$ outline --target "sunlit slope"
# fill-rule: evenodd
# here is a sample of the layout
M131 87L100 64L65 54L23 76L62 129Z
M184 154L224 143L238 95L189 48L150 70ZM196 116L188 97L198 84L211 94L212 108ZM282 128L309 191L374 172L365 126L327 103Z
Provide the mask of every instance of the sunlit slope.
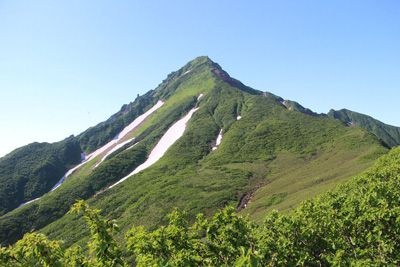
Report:
M386 124L371 117L367 115L359 113L345 109L341 109L336 111L331 109L327 116L337 119L341 121L347 125L353 127L359 127L365 129L370 132L374 134L388 146L393 147L400 145L400 127L391 126Z
M135 137L136 145L130 149L123 147L107 157L101 164L94 168L101 161L101 155L84 165L75 172L56 190L45 195L39 200L0 217L0 239L3 244L15 241L25 233L35 229L39 229L64 215L75 200L81 198L86 199L130 173L139 165L144 162L151 150L168 128L197 104L198 95L210 91L214 85L214 78L210 68L211 62L204 57L191 62L179 71L174 73L155 90L149 92L145 97L152 98L149 105L143 112L149 109L159 100L166 102L143 122L140 126L126 136L129 138ZM186 68L191 68L191 73L183 74Z
M361 129L346 127L341 123L326 117L317 117L289 110L273 97L259 94L255 91L246 92L223 79L216 78L214 88L206 94L200 102L198 111L192 117L183 136L170 148L161 160L146 170L131 177L119 185L90 199L89 203L95 207L101 208L106 216L117 219L122 228L126 229L133 224L141 224L151 227L162 223L165 215L174 207L188 210L192 214L202 211L210 215L218 208L228 205L239 206L244 196L250 196L242 212L247 213L258 220L272 208L286 209L298 205L301 201L332 188L337 184L370 166L377 157L387 151L374 136ZM83 239L87 230L82 223L70 214L41 230L53 238L61 238L69 244ZM212 150L221 128L224 134L221 143L215 151Z

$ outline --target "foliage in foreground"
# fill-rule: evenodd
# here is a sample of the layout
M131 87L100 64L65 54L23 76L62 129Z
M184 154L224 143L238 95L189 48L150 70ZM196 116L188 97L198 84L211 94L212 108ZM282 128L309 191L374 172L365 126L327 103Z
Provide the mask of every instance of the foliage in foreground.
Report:
M0 264L7 266L128 266L136 264L138 266L328 266L333 265L352 266L399 266L400 260L400 147L380 159L375 167L363 175L316 199L305 202L290 214L282 214L275 212L268 215L264 223L259 226L236 214L233 208L228 207L208 219L199 214L192 224L186 213L176 210L168 215L169 223L150 232L140 226L132 228L126 235L126 242L121 244L112 237L118 229L114 221L103 219L99 210L90 209L86 203L81 200L74 205L70 212L82 213L90 228L92 238L88 245L88 254L79 246L63 249L60 241L49 241L45 236L35 233L28 234L13 246L0 248Z

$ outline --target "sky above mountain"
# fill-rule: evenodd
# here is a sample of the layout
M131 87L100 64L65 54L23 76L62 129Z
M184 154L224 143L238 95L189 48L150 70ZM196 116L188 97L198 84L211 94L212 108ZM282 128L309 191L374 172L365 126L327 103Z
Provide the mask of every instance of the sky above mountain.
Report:
M259 90L270 91L286 99L292 99L317 112L328 112L330 108L346 108L370 115L386 123L400 126L400 112L397 108L400 84L400 3L395 1L202 1L14 1L0 1L0 122L0 156L32 141L57 141L71 134L76 134L105 119L136 96L156 87L166 75L199 55L208 55L234 77Z

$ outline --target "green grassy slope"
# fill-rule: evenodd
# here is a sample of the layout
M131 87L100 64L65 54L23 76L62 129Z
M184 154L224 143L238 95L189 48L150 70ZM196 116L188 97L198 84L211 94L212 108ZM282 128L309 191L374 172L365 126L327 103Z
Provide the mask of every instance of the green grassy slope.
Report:
M380 156L383 151L380 149L365 147L352 151L337 149L327 152L321 152L318 156L314 156L309 158L289 153L283 153L278 156L275 161L268 165L268 172L266 184L252 194L246 209L240 212L244 214L249 214L251 218L258 222L262 221L266 212L275 209L285 212L297 206L299 202L308 199L334 187L348 179L352 175L356 175L371 165L370 157ZM364 157L368 157L367 161Z
M78 140L82 148L82 150L89 154L98 148L104 145L114 138L117 134L137 117L142 114L152 106L155 104L156 99L152 97L152 91L142 96L138 96L135 101L123 106L120 111L113 115L107 120L98 124L98 125L91 127L82 133L77 136L77 140Z
M81 150L79 145L72 137L59 142L50 144L48 143L33 143L15 150L0 159L0 216L17 207L22 203L37 198L52 188L70 167L80 162L81 158Z
M188 210L192 215L202 211L209 215L225 205L238 205L242 197L250 192L255 191L247 208L241 211L257 219L263 216L272 207L286 209L295 206L301 201L334 187L338 183L370 166L376 158L387 151L374 136L361 129L345 127L341 122L324 117L316 117L297 112L290 111L272 97L260 95L256 92L246 93L216 76L214 89L209 91L200 103L200 108L193 116L183 137L172 146L161 160L147 170L131 177L119 186L100 194L89 200L90 205L102 209L106 216L117 219L123 230L127 229L133 224L140 224L153 227L163 222L166 214L174 207ZM52 238L63 239L68 244L84 239L88 231L77 218L71 215L67 215L41 230ZM217 150L210 151L221 128L224 134L221 144ZM293 174L289 173L289 167L296 170ZM243 119L236 121L237 115L241 115Z
M336 111L332 109L328 114L328 116L339 120L348 125L357 126L367 130L374 134L386 144L391 147L394 147L400 145L400 127L391 126L381 122L369 116L359 113L345 109Z
M205 93L213 87L212 73L210 71L211 62L205 58L200 58L190 63L181 70L169 76L168 83L164 81L157 89L151 92L152 102L162 99L166 101L164 105L152 115L133 133L139 143L133 148L129 150L121 150L108 158L98 168L92 169L99 159L91 161L75 172L55 191L45 194L41 199L6 214L0 218L0 240L4 243L13 242L21 238L23 234L32 230L41 228L64 215L77 198L87 199L105 187L117 181L129 173L145 160L151 149L170 126L196 104L197 96L201 93ZM188 67L193 68L190 75L183 75L183 70ZM166 92L174 92L169 94Z
M64 239L67 245L84 239L87 233L80 220L71 215L64 215L76 199L89 199L89 204L102 209L107 217L117 218L124 230L134 223L153 227L163 222L165 214L174 207L185 208L192 214L199 212L212 213L228 204L239 206L244 198L247 207L240 212L248 213L258 221L270 208L288 209L302 201L327 190L356 173L365 169L380 155L387 151L374 136L361 129L344 126L341 122L322 116L311 116L296 110L290 110L282 105L279 97L252 89L232 78L216 64L206 57L199 57L178 71L171 73L156 89L149 92L143 101L139 99L133 103L144 101L142 112L159 100L164 100L165 104L147 119L130 137L137 137L138 144L130 150L121 149L108 158L98 168L92 169L96 161L89 163L69 177L59 189L45 195L42 199L0 217L0 239L3 244L14 242L27 232L40 229L51 237ZM172 124L195 105L200 108L192 117L184 134L167 152L161 160L151 167L111 189L101 193L102 189L123 177L144 161L153 147ZM78 137L86 151L90 151L115 135L114 130L129 122L125 116L134 116L128 107L126 112L118 113L112 120L100 125L93 135L86 133ZM222 143L215 152L211 150L221 129L223 133ZM206 95L197 103L197 96L201 93ZM238 115L242 116L242 120L236 121Z
M90 240L85 244L68 248L62 247L63 240L50 240L41 233L28 233L14 245L0 248L0 265L9 267L42 266L144 266L274 266L399 266L400 262L400 161L400 149L396 148L386 155L380 158L373 167L326 193L307 201L302 202L298 207L287 213L275 211L267 214L263 223L256 225L246 217L238 216L230 206L218 211L210 218L205 218L203 214L198 214L192 224L186 212L176 209L168 214L165 225L150 230L140 226L134 226L124 234L123 240L114 240L118 229L114 220L103 218L100 214L100 210L91 208L83 201L78 202L71 208L71 213L82 214L78 220L85 221L90 230Z
M167 103L173 105L184 98L193 94L193 91L196 91L196 85L202 84L201 82L209 80L204 75L203 68L212 64L207 57L200 57L185 65L184 67L177 71L170 73L166 79L155 89L148 92L142 96L138 96L134 101L126 105L123 105L120 111L113 115L107 120L95 126L88 129L77 136L77 138L83 150L88 153L92 152L111 140L125 127L137 117L142 114L152 106L160 99L167 99L174 95L177 90L183 91L180 89L189 87L192 89L180 93L180 98L175 96L175 103L173 99ZM185 74L188 70L190 73Z

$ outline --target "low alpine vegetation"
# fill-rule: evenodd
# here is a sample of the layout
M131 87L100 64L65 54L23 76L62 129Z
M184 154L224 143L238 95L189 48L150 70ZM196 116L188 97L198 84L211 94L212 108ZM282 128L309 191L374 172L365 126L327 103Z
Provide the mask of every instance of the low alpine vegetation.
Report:
M125 234L125 242L117 241L113 235L119 230L115 221L102 218L100 210L92 209L83 201L78 201L69 212L82 214L90 229L91 239L85 249L77 245L65 249L60 241L50 241L43 234L33 233L26 234L23 239L12 246L0 248L0 263L4 266L185 266L327 266L331 265L358 266L398 266L400 262L400 187L400 147L381 158L374 167L362 175L315 199L304 202L290 213L282 214L276 211L269 214L262 225L253 224L248 218L238 215L233 208L228 207L218 212L210 219L200 214L191 219L186 212L175 210L167 216L168 223L150 231L141 226L135 226Z

